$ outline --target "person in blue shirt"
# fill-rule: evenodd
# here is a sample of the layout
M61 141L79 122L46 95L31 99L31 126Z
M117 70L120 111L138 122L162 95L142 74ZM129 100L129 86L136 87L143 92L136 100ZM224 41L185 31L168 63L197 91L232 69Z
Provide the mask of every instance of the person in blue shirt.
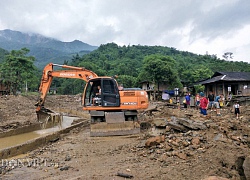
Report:
M185 99L186 101L187 108L191 107L190 106L190 93L186 93Z
M215 97L215 100L214 104L216 108L216 112L217 116L221 116L220 111L220 107L219 103L221 96L222 95L219 95Z

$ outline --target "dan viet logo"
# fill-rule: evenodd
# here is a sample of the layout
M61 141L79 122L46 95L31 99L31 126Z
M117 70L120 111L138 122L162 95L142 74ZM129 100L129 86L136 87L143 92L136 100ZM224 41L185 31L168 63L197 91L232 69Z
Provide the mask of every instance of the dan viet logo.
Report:
M12 159L10 160L6 159L2 159L1 162L1 166L4 167L13 167L11 168L18 167L23 167L25 166L30 167L34 167L47 166L47 159L43 158L24 158L20 159Z

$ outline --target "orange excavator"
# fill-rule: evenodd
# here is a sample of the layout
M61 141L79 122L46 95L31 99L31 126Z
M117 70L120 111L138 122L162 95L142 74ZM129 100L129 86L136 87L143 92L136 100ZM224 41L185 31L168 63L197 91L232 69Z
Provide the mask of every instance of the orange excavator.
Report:
M65 65L60 65L51 63L46 65L44 69L39 90L40 94L39 100L36 104L36 111L39 121L54 112L44 107L46 96L50 88L52 81L54 77L65 78L83 79L86 83L82 97L82 101L83 110L89 111L91 118L90 132L90 136L100 136L123 135L135 134L140 132L140 127L137 121L137 110L145 109L148 108L148 97L146 92L140 89L134 88L121 89L118 85L115 77L102 76L100 77L95 73L90 70L86 69L82 67L77 67ZM66 70L54 70L54 65L62 68L66 68Z

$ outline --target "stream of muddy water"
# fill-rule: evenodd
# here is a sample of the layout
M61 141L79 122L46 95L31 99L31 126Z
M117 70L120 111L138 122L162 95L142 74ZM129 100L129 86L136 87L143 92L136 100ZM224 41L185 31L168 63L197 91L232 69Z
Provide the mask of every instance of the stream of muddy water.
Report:
M15 135L7 137L1 138L0 139L0 150L5 148L22 144L30 140L43 136L51 133L56 132L62 129L64 129L71 126L72 122L76 119L79 119L76 117L63 116L63 120L60 126L56 125L53 127L45 129L37 130L32 132Z

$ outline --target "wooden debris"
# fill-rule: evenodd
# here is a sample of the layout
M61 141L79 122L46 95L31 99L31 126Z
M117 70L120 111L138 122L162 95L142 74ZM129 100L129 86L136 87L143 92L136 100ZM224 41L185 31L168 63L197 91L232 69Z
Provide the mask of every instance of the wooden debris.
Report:
M118 172L117 175L118 176L131 179L132 177L133 179L133 175L132 175L121 173Z

